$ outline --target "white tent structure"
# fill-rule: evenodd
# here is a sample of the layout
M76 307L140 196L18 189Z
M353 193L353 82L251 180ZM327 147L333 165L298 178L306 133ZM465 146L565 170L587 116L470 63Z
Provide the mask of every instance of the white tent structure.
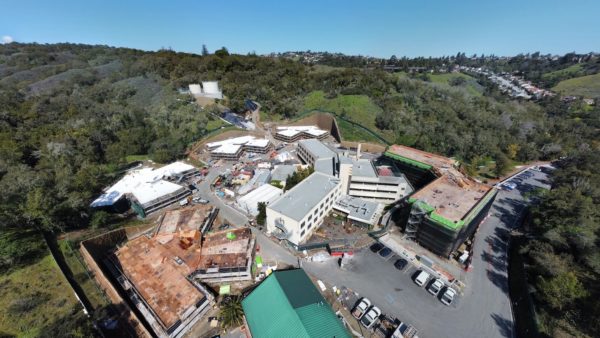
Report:
M240 208L249 214L254 216L258 215L258 203L263 202L269 204L283 194L283 190L273 186L269 184L264 184L259 187L251 192L247 194L242 197L238 198L237 203Z

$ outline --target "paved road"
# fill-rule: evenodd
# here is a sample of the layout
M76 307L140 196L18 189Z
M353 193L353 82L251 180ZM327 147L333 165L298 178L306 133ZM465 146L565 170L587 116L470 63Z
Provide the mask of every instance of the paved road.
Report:
M385 313L414 325L418 329L420 338L449 337L514 337L512 312L508 294L507 261L507 240L509 230L518 224L518 219L526 204L523 194L534 186L547 187L545 174L534 171L534 176L525 180L514 191L500 191L492 208L489 217L481 226L475 240L474 255L472 265L472 271L467 274L465 292L451 307L447 307L413 282L412 277L416 270L412 266L401 272L394 268L395 257L384 259L366 249L356 253L351 266L345 271L338 268L336 259L320 263L303 261L302 266L306 271L325 282L339 287L346 286L367 297ZM247 221L246 216L228 206L210 192L210 183L218 174L227 168L212 168L205 181L199 186L201 195L220 208L223 216L236 225L244 225ZM297 264L297 258L288 251L270 240L263 234L254 229L262 255L278 261L293 265Z
M248 223L248 218L244 214L228 205L216 196L213 193L210 189L210 184L218 175L226 170L231 168L231 164L226 164L217 168L210 168L209 172L203 181L198 185L199 193L202 198L206 199L213 205L220 209L219 213L220 217L227 219L232 224L236 226L242 226Z
M506 264L508 231L517 224L518 219L525 206L523 193L534 186L544 187L545 173L535 172L535 176L526 180L519 188L509 192L505 191L500 192L490 212L490 217L482 224L476 237L472 271L467 274L465 294L457 299L451 307L447 307L424 290L416 286L411 278L416 268L409 268L403 272L397 271L393 266L394 258L385 260L367 249L355 254L354 266L345 271L339 269L335 260L322 263L304 262L303 267L310 273L330 284L348 287L368 298L388 315L407 321L418 329L421 338L448 337L514 337L512 312L508 294L507 266Z
M207 200L213 205L220 208L220 217L224 218L231 222L234 226L243 226L248 223L248 219L246 215L228 205L214 195L210 189L210 184L218 175L231 167L230 163L218 168L211 168L205 179L198 186L200 195ZM259 254L263 255L268 259L292 265L297 265L297 258L286 249L280 246L271 240L263 233L254 228L251 229L256 236L259 247Z

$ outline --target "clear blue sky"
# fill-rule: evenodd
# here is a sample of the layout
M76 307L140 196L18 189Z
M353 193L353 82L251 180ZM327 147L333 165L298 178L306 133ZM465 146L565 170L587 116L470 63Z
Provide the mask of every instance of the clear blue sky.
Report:
M20 42L35 42L44 43L69 42L129 47L148 50L170 47L174 50L199 53L204 43L212 51L224 45L232 52L244 54L253 51L259 54L282 51L313 50L388 57L394 54L398 56L431 56L454 55L458 52L510 55L526 52L556 53L597 51L600 47L600 1L562 0L478 0L441 1L436 0L344 1L340 0L300 1L267 0L263 1L187 1L69 0L30 1L26 0L1 0L0 36Z

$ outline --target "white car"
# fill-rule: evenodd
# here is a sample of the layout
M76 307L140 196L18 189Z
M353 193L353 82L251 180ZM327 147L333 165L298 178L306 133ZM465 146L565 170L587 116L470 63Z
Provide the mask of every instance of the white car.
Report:
M378 307L374 306L373 307L369 309L367 313L361 318L361 323L365 328L370 329L376 322L381 314L381 310Z
M453 289L449 287L448 287L442 296L440 300L441 300L441 302L448 306L452 303L455 297L456 293L457 292Z
M428 292L435 296L437 296L441 290L443 288L444 284L440 279L435 279L431 285L427 288Z
M353 312L352 313L354 317L359 321L371 306L371 302L366 298L362 298L358 305L355 307Z
M416 277L414 281L420 287L421 287L426 284L430 276L430 274L424 271L420 271L418 275Z

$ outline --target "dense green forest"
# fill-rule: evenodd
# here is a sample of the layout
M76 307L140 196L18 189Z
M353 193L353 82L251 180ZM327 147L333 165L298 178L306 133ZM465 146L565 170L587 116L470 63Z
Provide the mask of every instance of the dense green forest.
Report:
M600 156L597 149L584 148L562 161L559 168L552 174L552 190L542 195L540 203L531 210L532 218L532 238L522 251L527 259L529 267L529 280L535 284L534 295L539 304L538 313L542 323L544 332L554 336L580 336L584 334L594 337L600 336L600 326L597 319L600 314L600 304L598 300L600 293L599 283L600 279L600 179L597 168L600 161Z
M529 252L544 251L559 267L552 271L540 271L540 298L552 308L551 283L557 278L571 278L559 265L580 267L574 276L587 287L598 280L598 250L595 237L598 230L598 174L592 168L599 145L600 109L577 102L565 104L558 97L535 103L512 101L501 95L493 85L482 81L483 92L476 95L465 90L466 81L456 78L441 86L423 79L400 76L375 68L352 67L324 69L283 58L231 55L224 48L214 54L201 56L164 50L152 52L102 46L63 44L45 45L12 43L0 46L0 191L0 231L0 272L13 271L44 255L39 232L103 226L110 221L104 213L94 213L88 206L93 197L119 174L129 155L148 155L155 161L164 163L183 156L192 143L205 135L213 115L200 108L188 96L177 92L189 84L207 80L218 80L226 97L222 104L236 111L243 110L245 99L252 99L260 103L267 116L292 118L302 110L305 98L317 91L332 99L349 95L364 95L379 108L373 125L391 141L455 157L463 163L465 170L475 173L481 165L496 161L496 175L501 175L514 163L578 155L554 178L557 189L545 197L535 215L539 222L540 239L533 243ZM568 308L577 315L579 302L588 304L599 291L591 289L581 294L577 289ZM578 214L563 214L556 211L561 203L572 203ZM574 315L564 319L575 326L584 317ZM360 119L344 111L338 111L349 119L361 124ZM561 70L561 65L542 68L544 72ZM592 326L585 328L586 332L599 332ZM563 234L573 235L567 240L559 240ZM565 201L567 195L574 195L573 200Z

